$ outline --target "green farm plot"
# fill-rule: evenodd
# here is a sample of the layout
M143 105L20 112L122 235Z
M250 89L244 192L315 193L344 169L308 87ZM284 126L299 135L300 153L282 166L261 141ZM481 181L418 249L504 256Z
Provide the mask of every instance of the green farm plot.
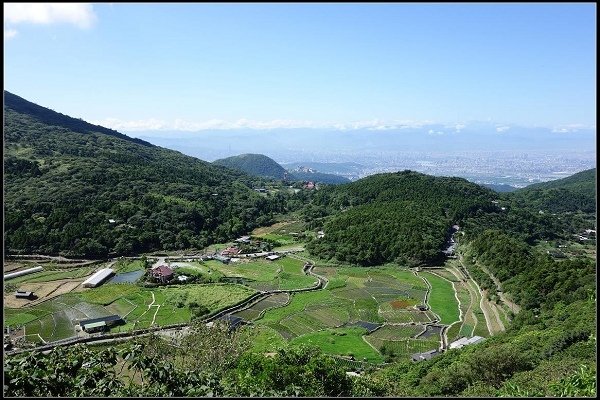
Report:
M260 237L264 239L276 242L279 246L282 246L291 244L295 243L296 239L292 236L288 234L273 233L269 233L261 236Z
M45 310L41 310L34 308L26 308L16 309L4 308L4 325L9 326L24 325L41 317L51 312Z
M178 293L182 293L186 300L186 304L193 302L206 306L211 312L219 310L236 304L256 293L255 291L245 286L233 284L200 284L196 285L179 285L160 289L168 303L174 296L178 296Z
M403 340L415 337L423 332L424 328L422 325L412 325L408 324L406 325L387 325L383 326L370 334L369 336L371 339L388 340Z
M350 321L350 314L347 309L341 306L334 306L332 307L315 307L311 309L311 307L307 308L306 312L309 316L318 321L322 324L326 326L331 328L335 327L339 327Z
M288 303L290 297L288 293L276 293L265 298L254 304L250 307L244 310L234 313L234 315L242 318L249 321L259 318L266 310L274 308L281 307Z
M318 346L326 353L330 354L348 356L353 356L357 359L361 360L365 359L371 362L380 363L384 360L375 350L364 341L362 337L368 330L361 328L340 328L338 329L329 329L303 335L292 340L289 345L296 345L305 344Z
M141 290L138 286L127 284L115 284L107 283L98 287L90 289L80 293L79 295L84 301L103 305L107 305L118 299Z
M452 283L445 280L433 274L426 272L422 272L423 276L428 280L432 287L429 299L429 303L433 312L439 315L441 320L439 322L447 325L459 320L459 309Z
M304 288L313 286L318 282L316 278L305 275L302 269L304 262L293 258L285 257L276 261L256 260L247 260L237 263L223 264L219 262L212 260L205 264L211 268L218 271L225 276L232 277L239 277L250 280L246 284L252 288L262 291L277 290L288 290Z
M104 308L112 313L110 314L115 314L119 315L124 318L126 318L130 312L138 306L124 298L121 298L116 300Z
M328 327L327 325L322 323L318 320L312 317L306 313L297 313L282 319L279 323L290 330L295 336L300 336L309 333L324 329Z
M243 262L226 264L213 260L211 260L204 263L212 270L219 272L225 276L246 278L253 281L266 282L273 282L277 277L278 264L270 263L264 260Z
M460 281L453 273L446 269L437 269L439 270L435 270L434 274L441 276L452 282L456 282Z
M401 358L406 358L417 352L421 352L439 348L440 344L440 339L439 335L432 336L428 338L413 338L423 331L423 326L418 326L406 325L404 326L385 326L366 336L365 340L380 351L385 347L388 352L392 352L397 356Z
M346 287L347 283L346 282L346 278L338 277L334 277L336 278L329 278L328 283L326 287L327 290L332 290L340 288Z
M136 260L125 259L117 261L112 268L118 273L124 273L136 271L145 269L144 264L142 260Z
M72 321L67 316L65 312L54 312L56 313L46 315L25 325L25 333L28 335L33 335L37 334L47 342L63 339L75 336L74 325Z

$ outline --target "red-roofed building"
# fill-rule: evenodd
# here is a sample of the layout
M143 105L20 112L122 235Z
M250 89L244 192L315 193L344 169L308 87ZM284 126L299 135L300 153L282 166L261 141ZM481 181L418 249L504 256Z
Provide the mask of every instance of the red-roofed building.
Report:
M231 256L239 254L241 250L235 247L229 247L221 252L221 255L224 256Z
M159 281L163 283L165 283L171 279L173 278L173 273L172 269L164 265L154 268L151 272L153 277Z

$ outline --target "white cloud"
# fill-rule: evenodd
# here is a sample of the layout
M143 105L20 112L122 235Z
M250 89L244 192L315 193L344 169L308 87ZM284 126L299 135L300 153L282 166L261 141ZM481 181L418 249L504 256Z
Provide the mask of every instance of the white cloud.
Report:
M595 130L597 126L593 125L589 126L588 125L580 124L568 124L564 125L558 126L552 128L552 132L555 133L567 133L576 132L580 130Z
M504 132L510 129L510 127L508 126L498 126L497 128L496 126L496 130L499 134L500 133Z
M165 121L159 120L153 118L145 120L141 120L125 121L114 118L107 118L103 120L90 121L90 123L117 130L128 131L160 130L169 129L169 125Z
M154 119L126 121L114 118L104 118L106 119L93 121L92 123L118 130L129 131L142 131L157 130L194 131L221 129L225 130L234 129L250 129L259 130L282 129L314 128L341 130L356 130L363 129L376 131L395 129L420 128L428 124L423 122L406 121L398 122L385 122L377 119L345 123L325 122L316 122L305 120L296 120L278 119L267 121L259 121L242 118L235 121L229 121L218 119L213 119L205 121L191 121L177 118L171 122Z
M12 29L5 29L4 32L4 40L9 40L13 38L17 35L18 32L16 30Z
M93 25L97 18L93 11L92 5L87 3L4 3L4 22L10 24L28 23L39 24L68 23L83 29L89 28Z

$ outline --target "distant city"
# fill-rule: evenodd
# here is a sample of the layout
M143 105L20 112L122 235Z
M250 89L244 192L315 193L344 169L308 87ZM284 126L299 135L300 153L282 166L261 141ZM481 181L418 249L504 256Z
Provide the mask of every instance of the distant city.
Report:
M206 161L247 153L263 154L273 159L289 170L304 167L320 172L341 175L353 180L377 173L399 171L407 169L438 176L458 176L479 184L503 186L495 189L512 190L533 184L562 178L587 169L594 168L596 164L596 127L561 130L541 127L503 126L486 122L474 122L456 127L437 124L381 130L357 129L347 131L331 129L287 129L255 130L249 129L211 130L194 132L166 131L132 132L134 136Z
M479 184L504 185L520 188L536 183L559 179L596 166L596 151L571 152L564 154L557 152L495 152L477 151L479 152L447 153L433 152L429 153L419 152L388 152L353 154L330 153L321 158L314 157L313 161L328 161L332 167L327 172L342 175L353 180L377 173L401 171L407 169L438 176L458 176ZM292 162L289 157L273 158L283 165L301 165L311 168L311 161ZM353 170L343 165L335 169L335 163L346 163L350 161L355 162Z

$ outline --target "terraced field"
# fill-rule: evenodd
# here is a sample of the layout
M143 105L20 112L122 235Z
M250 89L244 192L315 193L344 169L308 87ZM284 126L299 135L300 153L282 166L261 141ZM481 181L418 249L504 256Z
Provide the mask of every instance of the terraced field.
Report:
M271 262L261 259L243 259L236 263L224 264L218 261L196 262L188 261L175 272L205 275L216 281L224 277L238 277L242 284L222 283L174 285L154 288L148 288L128 283L106 283L99 287L61 295L50 301L20 309L5 308L5 321L11 325L24 324L28 338L38 341L51 341L75 335L74 325L82 319L117 314L123 317L126 324L111 328L113 332L190 322L195 316L196 310L206 308L209 312L220 310L243 301L258 291L292 290L288 293L275 293L234 314L248 321L259 334L254 346L266 352L275 350L279 347L313 343L328 353L374 362L383 362L384 356L407 357L414 353L439 348L441 341L441 326L432 325L437 318L441 324L452 325L450 336L477 334L481 326L474 289L469 282L464 282L451 269L417 274L395 266L365 268L327 265L314 267L313 272L328 279L327 289L304 292L292 292L297 289L312 287L319 280L303 271L304 259L287 256ZM134 271L142 266L141 262L125 261L117 265L121 271ZM429 305L428 309L420 311L418 305Z
M263 316L254 321L256 326L270 328L291 344L298 343L312 343L322 347L324 351L340 355L347 355L344 346L331 346L331 341L360 344L354 346L355 350L366 345L368 350L358 352L370 360L383 360L382 356L379 352L383 345L402 356L439 347L441 338L439 329L417 338L415 336L425 331L424 323L430 323L436 316L430 311L419 311L414 306L424 303L428 286L419 276L415 276L411 271L388 268L316 267L313 272L330 279L327 290L307 293L297 293L292 295L289 305L279 308L266 311ZM365 328L348 328L359 321L385 325L369 335ZM342 340L335 337L336 332L345 332L346 337ZM458 318L458 307L452 291L451 295L456 307L455 312ZM441 286L436 280L436 287Z

